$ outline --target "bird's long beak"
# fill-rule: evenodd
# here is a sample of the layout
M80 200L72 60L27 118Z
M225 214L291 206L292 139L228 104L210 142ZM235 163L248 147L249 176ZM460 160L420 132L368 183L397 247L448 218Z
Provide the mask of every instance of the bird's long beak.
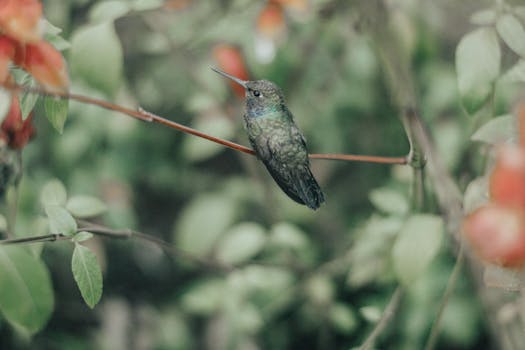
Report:
M216 68L212 67L211 68L212 70L221 75L232 80L245 88L247 88L247 81L242 80L227 73Z

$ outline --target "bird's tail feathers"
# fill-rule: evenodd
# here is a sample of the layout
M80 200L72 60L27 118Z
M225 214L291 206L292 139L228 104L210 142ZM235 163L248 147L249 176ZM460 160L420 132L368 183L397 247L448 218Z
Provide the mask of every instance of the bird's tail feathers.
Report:
M315 210L319 208L321 204L325 201L323 192L320 187L315 178L308 167L306 167L301 171L295 174L295 185L296 191L298 195L307 207Z

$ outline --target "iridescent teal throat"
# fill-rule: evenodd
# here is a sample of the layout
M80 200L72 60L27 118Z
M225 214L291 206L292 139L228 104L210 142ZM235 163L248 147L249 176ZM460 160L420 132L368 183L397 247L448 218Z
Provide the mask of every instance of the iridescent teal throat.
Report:
M261 117L268 118L278 118L283 116L283 113L286 113L286 106L275 104L274 105L258 106L247 106L247 115L252 118L257 118Z

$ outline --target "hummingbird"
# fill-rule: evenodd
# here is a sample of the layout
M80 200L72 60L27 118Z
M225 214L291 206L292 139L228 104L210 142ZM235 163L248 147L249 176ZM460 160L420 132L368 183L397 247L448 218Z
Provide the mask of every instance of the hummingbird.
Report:
M273 82L266 80L245 81L215 68L211 68L217 73L237 83L245 88L245 106L244 123L248 136L249 141L257 157L265 166L279 187L293 200L314 210L318 209L325 200L322 190L311 172L305 138L295 123L293 116L286 104L282 90Z

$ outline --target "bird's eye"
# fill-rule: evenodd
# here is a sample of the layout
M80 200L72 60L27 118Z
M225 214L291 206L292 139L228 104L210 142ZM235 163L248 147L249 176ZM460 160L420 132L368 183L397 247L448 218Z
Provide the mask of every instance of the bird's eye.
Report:
M253 90L253 92L252 92L255 97L257 97L261 96L261 93L257 90Z

